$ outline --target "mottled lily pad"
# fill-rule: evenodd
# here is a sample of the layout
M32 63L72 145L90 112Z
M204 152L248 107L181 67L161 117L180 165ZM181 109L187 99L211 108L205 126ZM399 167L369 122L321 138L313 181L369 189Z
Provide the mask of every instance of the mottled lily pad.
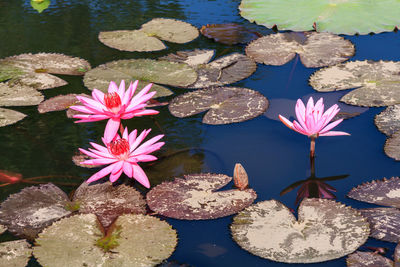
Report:
M154 217L141 215L123 215L118 218L115 223L115 228L118 232L114 235L115 239L115 246L106 252L100 247L95 244L104 236L98 226L98 222L95 215L91 214L84 214L74 216L60 220L44 230L36 240L36 245L33 252L39 263L44 266L86 266L90 267L111 266L129 267L134 266L154 266L170 256L174 250L177 243L176 233L169 224Z
M5 226L1 225L0 226L0 234L4 233L7 229Z
M246 48L246 55L252 58L257 62L269 65L281 65L285 64L294 58L298 54L302 63L305 67L312 68L335 65L336 64L347 60L354 55L355 49L353 44L349 41L340 36L332 34L311 32L312 33L281 33L271 34L260 38L250 43Z
M177 178L172 182L165 182L155 187L147 193L147 203L152 210L164 216L180 219L193 220L212 219L231 215L236 213L248 206L254 201L257 196L254 190L250 189L240 190L235 190L216 191L230 182L232 178L222 174L213 174L207 173L205 174L197 174L185 175L184 178Z
M395 133L390 137L386 140L384 147L384 151L387 156L394 159L398 161L400 161L400 131L399 131Z
M271 28L275 26L280 30L305 31L315 30L319 32L329 32L339 34L367 34L372 32L377 33L388 31L393 31L400 23L400 2L396 0L389 0L385 1L377 0L368 1L360 0L258 0L242 0L239 7L241 16L252 22Z
M361 209L360 211L363 216L367 219L370 224L371 231L370 236L380 240L397 243L400 242L400 210L396 208L372 208L370 209Z
M80 152L76 154L72 157L72 159L73 163L78 166L86 168L96 168L99 166L93 165L81 164L83 161L91 159L91 157L84 154ZM71 109L68 109L67 115L69 111L75 111ZM68 118L72 118L72 116L68 116Z
M61 95L53 97L41 103L38 107L39 114L40 113L44 113L69 109L70 106L75 105L80 102L79 101L76 97L77 96L88 96L85 94L68 94L66 95Z
M340 64L316 71L310 78L310 84L316 91L324 92L335 91L356 88L344 96L341 100L348 104L362 106L386 106L400 103L400 62L386 61L355 61Z
M26 117L26 115L22 113L12 110L8 109L0 108L0 127L1 127L13 124L21 120Z
M400 105L395 105L387 107L384 111L375 116L375 124L379 130L380 131L386 135L389 136L393 135L394 133L399 131L400 129Z
M215 125L240 122L254 118L264 113L268 106L268 99L258 92L249 89L236 87L213 87L210 88L199 90L181 95L171 100L169 107L171 114L177 117L181 118L194 115L203 112L208 111L203 118L203 123Z
M245 44L250 42L262 36L260 33L251 30L241 25L234 23L226 23L222 24L207 24L206 26L202 26L200 30L201 33L208 38L212 39L220 43L229 45L240 44Z
M10 80L9 83L15 85L23 85L32 87L39 90L52 88L62 86L68 84L65 81L51 74L76 75L82 75L91 68L89 63L85 60L76 57L72 57L60 54L42 53L37 54L23 54L6 58L0 60L0 81Z
M95 88L104 92L107 92L110 81L115 81L118 85L122 79L129 83L131 81L140 80L138 87L139 90L151 82L180 87L184 87L194 83L196 81L197 77L196 71L186 64L180 63L170 62L162 60L140 59L133 59L129 60L122 60L110 62L99 66L86 73L84 79L85 86L92 91ZM162 86L153 83L152 90L157 92L155 97L167 96L173 94L170 90Z
M301 203L298 210L298 220L286 206L275 200L263 201L249 207L235 216L231 228L234 240L244 249L255 255L275 261L289 263L310 263L326 261L342 257L353 252L367 240L369 233L369 226L365 219L355 210L335 201L326 199L304 199Z
M166 60L172 62L186 63L187 64L194 67L203 64L207 64L211 60L215 53L215 51L213 50L201 49L194 49L196 50L188 51L179 51L160 58L160 60Z
M25 240L14 240L16 241L11 241L0 243L0 266L9 267L21 267L26 266L31 256L32 252L31 245Z
M140 52L147 51L157 51L165 49L167 47L159 39L153 36L150 36L144 32L139 30L121 30L117 31L100 32L98 37L101 42L107 46L120 50L133 52L136 51Z
M26 106L37 105L44 100L44 96L34 88L27 86L11 86L7 83L0 83L0 106Z
M75 192L73 199L73 201L79 204L79 213L89 213L96 214L103 227L108 228L115 219L120 215L128 213L139 214L146 214L146 203L141 194L137 190L132 187L124 185L113 186L111 182L102 183L102 184L89 185L88 183L84 182Z
M52 222L70 214L71 212L65 208L69 202L68 196L63 191L53 184L49 183L43 185L24 188L21 192L11 195L1 204L0 211L0 223L6 226L10 232L18 236L24 237L32 240L41 230L51 224Z
M346 260L347 266L348 267L394 267L394 262L387 258L383 256L376 253L370 252L364 252L358 251L354 253L349 255Z

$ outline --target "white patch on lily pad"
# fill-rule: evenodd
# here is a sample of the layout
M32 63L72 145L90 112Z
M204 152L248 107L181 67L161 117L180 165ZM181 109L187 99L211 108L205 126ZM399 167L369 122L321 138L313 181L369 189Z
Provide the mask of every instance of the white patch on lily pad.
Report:
M13 124L21 120L26 117L26 115L20 112L8 109L0 108L0 127L1 127Z
M326 261L342 257L353 252L367 240L369 233L369 226L365 219L355 210L335 201L326 199L306 199L301 202L298 211L298 221L287 207L275 200L263 201L249 207L235 216L231 226L231 230L234 240L244 249L255 255L275 261L289 263L310 263Z
M396 132L400 131L400 103L399 105L395 105L387 107L384 111L375 116L375 121L374 119L375 124L379 130L380 131L385 134L385 135L390 136Z
M26 106L37 105L44 100L44 96L39 92L35 89L31 87L22 85L23 86L14 85L16 86L9 85L9 83L0 83L0 106Z
M32 252L31 245L25 240L17 240L13 241L4 242L0 243L0 266L7 267L21 267L26 266L31 256Z

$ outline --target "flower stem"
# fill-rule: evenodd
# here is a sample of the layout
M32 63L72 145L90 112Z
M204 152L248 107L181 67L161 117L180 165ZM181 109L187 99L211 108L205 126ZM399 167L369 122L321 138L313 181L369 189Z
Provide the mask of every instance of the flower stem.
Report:
M315 140L316 138L312 136L309 138L311 139L310 148L310 159L313 159L315 156Z

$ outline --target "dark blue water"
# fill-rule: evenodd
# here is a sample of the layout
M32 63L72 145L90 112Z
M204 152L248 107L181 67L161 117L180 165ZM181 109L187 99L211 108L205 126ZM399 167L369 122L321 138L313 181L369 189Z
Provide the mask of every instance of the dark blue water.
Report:
M217 44L202 36L186 45L168 44L168 50L152 53L136 53L122 52L106 47L97 40L98 31L128 29L135 29L155 17L161 17L181 19L199 27L206 24L234 22L248 26L265 34L271 31L248 22L238 15L239 0L121 1L58 1L52 0L51 6L40 15L31 8L29 1L14 0L10 1L0 0L0 58L23 53L50 52L78 56L88 60L94 67L112 60L147 57L154 58L181 50L200 48L214 48L218 57L234 52L243 51L244 46L228 46ZM151 183L155 185L175 175L199 171L231 174L235 163L240 162L249 174L251 186L258 194L257 201L277 199L293 209L296 196L294 191L280 198L279 192L291 183L309 176L309 140L285 127L282 123L262 116L246 122L231 125L213 126L201 124L201 115L183 119L178 119L170 115L166 107L161 107L157 120L166 135L164 152L187 148L201 148L207 151L193 149L149 172ZM79 147L87 147L89 141L98 141L103 132L105 122L76 125L61 112L38 114L36 107L13 108L28 114L27 118L12 126L0 128L0 168L20 173L25 177L32 177L53 174L66 174L79 177L68 182L83 182L93 171L75 166L70 159ZM363 182L394 176L400 174L400 164L389 158L383 152L385 136L377 130L373 122L374 117L383 108L371 108L360 116L342 122L336 130L350 132L351 136L318 138L316 146L316 174L320 177L348 174L348 178L329 183L337 189L337 200L357 208L372 206L348 199L344 197L350 189ZM195 266L287 266L254 256L243 250L231 239L229 228L232 217L206 221L183 221L167 219L179 233L179 243L170 260ZM250 77L233 85L258 90L268 98L285 98L294 100L315 91L308 85L308 77L317 69L305 69L299 61L295 66L293 61L281 67L258 65L257 71ZM353 42L356 48L356 55L350 60L400 60L400 39L398 33L384 33L375 35L345 37ZM89 92L83 85L81 77L64 77L70 85L43 92L47 97L74 92ZM148 117L128 121L127 127L141 129L152 127L154 135L161 132ZM18 191L26 185L19 184L0 188L1 200ZM315 264L311 266L345 266L345 258L338 260ZM370 239L367 245L393 248L393 244ZM11 235L1 235L2 240L12 239ZM170 88L177 93L183 93L182 89ZM73 187L64 186L65 191L71 191Z

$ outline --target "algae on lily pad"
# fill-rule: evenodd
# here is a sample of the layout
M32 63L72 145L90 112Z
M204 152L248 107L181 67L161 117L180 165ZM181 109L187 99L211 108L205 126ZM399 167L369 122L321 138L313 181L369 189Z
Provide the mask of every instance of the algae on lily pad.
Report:
M26 117L26 115L20 112L8 109L0 108L0 127L1 127L13 124L21 120Z
M104 92L107 92L109 84L112 80L118 84L123 80L128 83L131 81L140 80L136 93L139 91L149 83L155 83L179 87L184 87L194 83L196 81L197 77L195 70L188 65L183 63L168 62L163 60L141 59L131 59L129 60L120 60L107 63L99 66L86 73L84 77L84 83L87 88L91 90L95 88ZM171 95L172 91L164 87L157 84L153 84L151 91L158 91L154 97L154 98Z
M164 182L151 189L147 194L146 198L148 206L154 211L161 215L177 219L196 220L213 219L231 215L236 213L253 203L257 196L255 191L251 189L240 190L236 189L216 191L229 183L232 179L231 177L221 174L202 173L204 174L196 174L186 175L182 178L176 178L171 182Z
M83 182L75 192L73 197L73 201L79 204L79 213L89 213L96 214L103 227L108 228L115 219L120 215L128 213L141 214L146 214L146 202L140 193L132 187L124 185L113 186L112 182L107 182L100 184L89 185L87 182Z
M53 184L49 183L38 186L26 187L18 193L10 195L1 205L0 210L0 223L7 227L8 231L18 236L30 239L34 239L38 232L52 223L52 222L72 213L66 208L69 201L68 196L59 188Z
M39 53L37 54L23 54L2 59L0 59L0 81L10 80L9 83L13 85L23 85L32 87L39 90L52 88L62 86L68 84L65 81L51 74L74 75L82 75L91 68L89 63L85 60L76 57L72 57L61 54L43 53Z
M32 252L31 245L25 240L17 240L13 241L4 242L0 243L0 266L7 267L21 267L26 266L31 256Z
M325 92L342 90L356 88L344 96L341 101L351 105L375 107L376 106L386 106L400 103L400 62L388 61L355 61L343 63L316 71L310 78L309 83L316 91Z
M298 221L290 210L280 202L275 200L263 201L250 206L234 217L231 229L233 239L244 249L255 255L275 261L289 263L312 263L326 261L342 257L353 252L359 247L366 242L369 234L369 228L368 224L358 211L333 200L323 199L304 199L301 203L298 210Z
M251 22L271 28L275 26L280 30L307 31L315 30L319 32L328 32L338 34L346 34L350 35L359 34L378 33L382 32L393 31L400 23L400 2L396 0L372 0L368 1L360 0L242 0L239 7L240 15Z
M112 231L105 236L98 226L98 222L96 216L92 214L83 214L66 218L54 223L49 227L43 230L35 241L36 245L33 250L33 254L41 265L46 266L86 266L90 267L111 266L127 267L136 266L154 266L160 263L171 255L175 249L177 242L176 232L169 224L154 217L142 215L135 215L129 214L120 216L115 222Z
M232 87L212 87L210 88L204 89L186 93L171 100L169 107L171 114L180 118L191 116L203 112L208 111L203 118L203 123L215 125L222 124L226 124L245 121L256 117L264 113L268 106L268 99L258 92L246 88Z
M249 29L244 26L234 23L226 23L222 24L208 24L201 27L200 31L203 35L220 43L229 45L240 44L245 44L250 42L253 40L258 38L262 36L260 33L253 31Z
M260 38L250 43L246 48L246 55L252 58L257 62L269 65L281 65L285 64L294 58L298 54L302 63L305 67L312 68L335 65L336 64L347 60L354 55L355 49L353 44L349 41L340 36L328 33L323 33L309 32L303 33L281 33L271 34Z
M0 106L26 106L37 105L44 100L44 96L34 88L27 86L10 85L9 83L0 83Z

